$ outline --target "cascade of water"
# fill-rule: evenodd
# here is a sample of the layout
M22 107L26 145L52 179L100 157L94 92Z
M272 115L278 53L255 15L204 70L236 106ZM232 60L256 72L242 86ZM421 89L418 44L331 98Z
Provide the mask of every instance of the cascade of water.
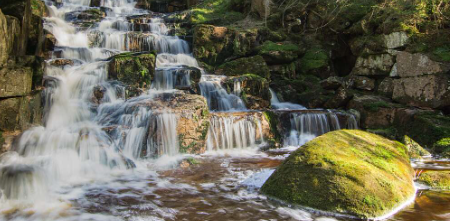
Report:
M134 1L124 0L117 1L103 0L101 4L113 9L115 18L108 14L107 22L94 26L91 30L83 31L62 19L66 13L84 9L90 4L89 0L80 1L64 0L60 6L49 6L50 17L45 20L45 28L54 34L59 46L53 54L53 59L60 57L62 62L47 61L45 70L44 113L44 127L35 127L24 132L12 151L0 157L0 192L2 200L17 200L27 202L32 202L50 198L58 187L106 176L116 170L124 170L137 165L132 161L149 156L152 151L160 155L174 155L178 153L177 124L177 115L170 113L155 113L144 105L139 106L141 101L152 100L151 96L144 96L125 101L123 86L107 80L107 62L103 61L113 55L132 47L121 43L121 39L106 38L102 43L120 51L95 47L89 42L88 33L97 33L104 36L121 36L123 32L111 30L112 24L119 20L124 21L123 15L134 11ZM177 53L184 53L189 57L187 43L174 37L162 36L168 32L161 20L155 19L149 27L153 31L152 35L156 37L146 39L144 43L163 52L172 53L157 59L167 67L172 60L179 60L183 63L196 64L195 59L177 55ZM150 137L148 125L153 123L158 129ZM189 84L189 79L181 78L180 86ZM94 92L100 93L99 99L94 100ZM178 84L175 77L174 85ZM127 32L124 36L131 35Z
M225 115L216 115L211 117L210 122L211 122L208 134L207 141L207 146L208 150L223 150L236 148L241 149L251 147L256 147L257 143L261 143L264 141L263 139L261 121L257 118L251 115L241 116L235 116L232 114Z
M172 113L159 113L161 114L156 114L153 120L151 131L149 133L149 137L147 145L147 156L175 155L179 153L179 143L176 129L177 127L177 116Z
M269 89L271 94L271 105L273 109L290 110L301 110L306 109L304 106L297 104L286 102L280 102L275 92L271 89Z
M288 134L285 136L284 143L285 146L300 146L312 139L318 136L326 133L333 130L339 130L340 126L339 121L335 113L290 113L291 128Z
M202 95L207 98L208 105L211 110L220 111L238 111L247 110L243 102L239 97L234 94L229 94L221 85L221 81L225 78L224 76L208 75L202 75L202 77L199 85L201 90Z
M358 124L358 122L356 118L353 114L350 114L347 122L347 129L359 129Z

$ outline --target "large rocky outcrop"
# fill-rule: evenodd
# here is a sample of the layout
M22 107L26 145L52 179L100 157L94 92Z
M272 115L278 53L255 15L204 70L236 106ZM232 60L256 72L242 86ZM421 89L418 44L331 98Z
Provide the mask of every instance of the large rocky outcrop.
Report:
M355 67L353 69L351 73L352 75L371 76L388 76L394 64L394 58L392 55L388 54L381 54L379 55L369 55L366 57L360 56L356 61Z
M442 109L450 106L450 102L449 79L447 75L425 75L427 76L422 76L403 78L393 80L393 100L397 101L397 102L411 106L427 107L431 108Z
M265 183L261 189L267 195L295 204L329 212L342 213L361 218L372 218L385 215L406 202L413 199L415 192L413 180L413 174L406 148L403 144L380 137L380 136L357 130L341 130L325 134L309 142L290 155L277 169Z
M436 62L430 59L427 55L418 53L414 54L406 52L398 52L396 58L397 63L396 64L396 76L403 78L408 77L416 77L424 75L443 74L450 72L450 64L445 64L440 62Z
M41 98L41 91L36 89L41 86L42 75L43 71L42 59L37 56L42 56L43 26L42 18L45 13L45 5L42 1L34 0L5 0L0 2L0 106L0 131L13 136L19 133L11 131L20 131L28 128L33 125L41 124L42 115Z

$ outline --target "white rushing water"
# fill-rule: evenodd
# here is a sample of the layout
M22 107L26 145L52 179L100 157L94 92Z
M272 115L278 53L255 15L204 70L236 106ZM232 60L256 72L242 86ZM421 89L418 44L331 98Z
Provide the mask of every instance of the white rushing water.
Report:
M271 98L270 103L271 101L271 106L273 109L288 110L303 110L307 109L305 107L301 105L288 102L280 102L275 92L271 89L269 89L271 94Z

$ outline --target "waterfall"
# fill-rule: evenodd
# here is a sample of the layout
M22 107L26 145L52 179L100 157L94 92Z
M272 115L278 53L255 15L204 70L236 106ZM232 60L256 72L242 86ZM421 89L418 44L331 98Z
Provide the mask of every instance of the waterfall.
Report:
M359 129L358 124L358 122L356 118L353 114L350 114L347 122L347 129Z
M263 143L264 141L262 133L262 128L260 119L251 115L244 115L244 116L229 114L223 115L215 115L211 117L210 122L210 126L207 139L207 149L211 151L212 150L224 150L237 148L240 149L255 147L260 143Z
M177 125L177 116L172 113L163 113L156 115L152 122L152 128L153 126L152 132L150 132L147 149L148 156L156 156L167 155L171 156L175 155L179 153L179 143L176 129Z
M271 89L269 89L271 94L271 98L270 103L271 101L271 106L273 109L290 110L302 110L306 109L304 106L297 104L286 102L280 102L275 92Z
M201 90L202 95L207 98L208 105L211 110L220 111L238 111L247 110L243 102L239 97L234 94L230 94L221 86L221 82L226 76L206 75L202 75L202 77L199 85Z
M290 114L290 123L291 127L289 133L285 135L284 144L286 146L300 146L316 137L326 133L333 130L339 130L340 126L339 121L336 114L330 112L328 113L294 113L296 112Z
M107 59L113 55L127 51L156 50L162 53L158 56L155 85L158 90L165 90L189 86L191 71L197 71L198 65L190 53L187 42L172 36L167 36L168 30L162 19L149 19L141 28L147 27L148 32L133 32L135 26L128 22L125 16L142 12L134 8L135 2L128 0L101 0L101 6L110 8L105 19L87 29L80 28L75 24L64 20L66 14L89 9L90 0L64 0L56 8L51 1L47 1L50 17L45 19L44 28L55 35L57 45L51 59L46 61L44 77L44 126L40 126L24 131L11 151L0 156L0 200L7 202L14 200L25 204L46 200L50 200L57 196L57 189L75 185L81 182L89 182L109 177L113 172L122 171L139 166L138 162L144 158L178 154L179 144L177 133L178 115L165 110L153 110L149 103L156 97L149 92L139 97L126 100L124 86L117 82L108 80Z

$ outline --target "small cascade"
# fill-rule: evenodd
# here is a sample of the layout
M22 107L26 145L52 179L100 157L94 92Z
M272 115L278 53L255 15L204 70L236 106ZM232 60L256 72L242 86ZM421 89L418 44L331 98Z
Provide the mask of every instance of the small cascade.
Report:
M288 110L305 110L306 108L304 106L297 104L286 102L280 102L275 92L271 89L269 89L271 94L271 98L270 103L271 101L271 106L273 109Z
M207 100L210 110L219 111L240 111L247 110L243 101L239 97L234 94L230 94L222 87L221 82L224 80L225 76L207 75L202 75L202 77L199 85L200 87L201 93Z
M353 114L350 114L348 118L347 125L347 129L359 129L358 124L358 122L356 118Z
M290 114L290 123L291 127L289 131L285 136L284 143L285 146L300 146L316 137L326 133L330 131L337 130L341 129L337 115L331 112L327 113L307 113L295 112Z
M250 114L244 114L242 115L238 113L236 115L223 113L218 115L213 115L210 120L210 126L207 139L207 148L209 151L216 150L228 150L236 148L239 149L257 147L257 144L260 144L264 142L261 123L260 119Z
M190 88L191 85L190 78L192 70L188 69L176 68L164 68L162 69L156 69L154 80L154 82L152 85L152 89L159 90L166 90L177 89Z
M147 148L147 156L159 156L166 155L173 156L179 153L179 143L176 129L178 120L176 114L164 112L156 115L154 117L150 122L151 127L149 133Z

